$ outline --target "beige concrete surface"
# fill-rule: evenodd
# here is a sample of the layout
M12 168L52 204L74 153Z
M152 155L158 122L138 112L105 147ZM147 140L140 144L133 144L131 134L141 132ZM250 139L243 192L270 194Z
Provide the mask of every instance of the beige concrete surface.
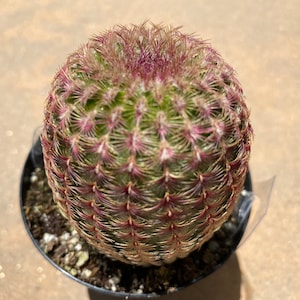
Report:
M146 19L174 25L182 25L185 32L193 32L210 41L236 70L244 88L251 111L255 137L251 161L252 174L255 181L261 181L277 175L267 216L253 234L224 267L208 278L184 291L163 299L278 300L295 300L300 298L300 142L300 4L298 0L283 1L277 0L212 0L208 1L164 0L125 0L121 1L95 0L78 1L74 0L45 0L41 1L1 0L0 5L0 114L0 159L1 163L0 184L0 300L37 299L89 299L87 290L59 273L42 258L29 239L23 226L19 210L19 181L24 161L30 148L34 129L42 123L43 105L52 77L67 55L92 35L116 24L140 23Z

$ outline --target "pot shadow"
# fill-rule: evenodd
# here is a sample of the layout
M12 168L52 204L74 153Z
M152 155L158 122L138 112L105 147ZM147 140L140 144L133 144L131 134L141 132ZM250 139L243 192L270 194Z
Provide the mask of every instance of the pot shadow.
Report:
M225 264L216 271L207 277L203 279L192 285L172 294L162 296L160 299L165 300L178 300L183 299L196 300L240 300L241 292L242 278L237 255L234 253L228 260ZM94 290L88 289L89 300L96 300L103 299L101 300L132 299L145 299L146 297L141 298L133 297L128 296L123 298L107 295L99 294Z

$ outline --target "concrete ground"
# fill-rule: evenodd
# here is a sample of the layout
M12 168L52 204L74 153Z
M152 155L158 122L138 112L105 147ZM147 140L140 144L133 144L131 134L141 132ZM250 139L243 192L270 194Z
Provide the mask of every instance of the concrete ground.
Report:
M67 55L92 35L116 24L140 23L146 19L182 26L184 32L193 32L208 40L238 72L238 76L244 88L251 111L255 137L251 162L251 171L255 181L263 181L277 175L267 215L252 235L223 268L199 283L183 291L162 299L275 300L300 300L300 235L300 140L300 5L298 0L283 1L277 0L223 0L199 1L113 0L64 1L52 0L35 1L7 0L0 3L0 87L1 95L0 114L0 159L1 163L0 186L0 300L37 299L96 299L95 295L89 293L84 287L62 275L46 262L34 247L26 233L21 218L19 207L19 181L24 161L30 148L34 129L42 123L43 105L52 77Z

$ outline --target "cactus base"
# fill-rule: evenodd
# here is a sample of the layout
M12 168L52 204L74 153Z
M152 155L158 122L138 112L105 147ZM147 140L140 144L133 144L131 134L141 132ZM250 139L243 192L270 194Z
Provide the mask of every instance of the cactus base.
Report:
M244 199L248 196L242 194L232 215L229 219L200 250L195 251L186 258L178 260L171 264L158 267L145 267L133 266L112 260L100 254L79 237L57 210L56 205L52 200L52 195L45 176L40 142L38 141L32 149L25 163L21 180L20 193L20 200L21 212L26 229L34 244L42 255L55 267L72 279L86 286L94 295L98 293L116 297L145 298L155 297L174 292L194 283L207 276L222 266L235 251L244 234L251 211L243 211L244 203L253 199ZM252 191L250 174L248 172L244 186L244 190Z

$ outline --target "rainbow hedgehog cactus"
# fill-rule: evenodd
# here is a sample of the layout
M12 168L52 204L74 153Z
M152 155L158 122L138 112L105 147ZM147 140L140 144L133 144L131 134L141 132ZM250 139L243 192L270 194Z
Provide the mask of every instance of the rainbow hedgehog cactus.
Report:
M61 212L86 241L101 252L114 259L127 263L145 266L170 263L200 248L229 217L241 193L247 172L252 136L249 114L241 86L236 77L234 71L208 43L199 38L182 33L176 28L146 22L140 25L118 26L92 38L83 46L69 56L55 77L46 103L44 125L41 138L46 172L53 196Z

